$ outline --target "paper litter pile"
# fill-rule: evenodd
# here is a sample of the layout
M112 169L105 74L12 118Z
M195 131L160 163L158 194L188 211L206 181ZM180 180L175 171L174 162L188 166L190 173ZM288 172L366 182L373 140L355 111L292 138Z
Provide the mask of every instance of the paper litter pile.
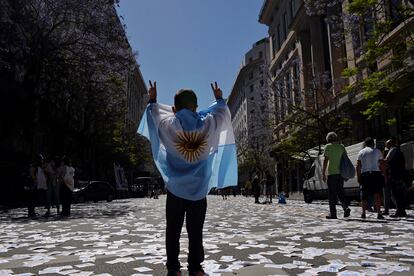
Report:
M342 275L414 275L414 212L410 210L408 219L379 221L374 214L369 214L365 222L360 221L360 207L353 206L350 219L328 220L324 218L328 211L328 205L321 203L311 204L290 200L287 205L254 205L254 199L238 196L223 200L217 196L209 196L207 215L204 230L204 242L206 259L202 266L209 275L302 275L321 275L327 273ZM62 220L57 217L32 220L24 218L26 210L16 209L0 214L0 275L165 275L165 195L158 200L142 199L119 200L109 203L95 203L74 205L72 218ZM182 233L180 260L185 271L187 250L187 234L184 226Z

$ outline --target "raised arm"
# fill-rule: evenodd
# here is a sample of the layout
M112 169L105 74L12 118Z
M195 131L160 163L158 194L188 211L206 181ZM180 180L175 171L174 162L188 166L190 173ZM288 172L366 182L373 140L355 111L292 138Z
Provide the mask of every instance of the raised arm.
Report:
M223 95L222 91L218 85L217 86L217 82L214 82L214 86L212 82L211 84L211 87L212 89L216 100L221 99L223 99Z
M153 85L150 79L149 81L150 87L150 88L148 92L149 96L149 103L155 103L157 99L157 89L156 82L155 80Z
M148 117L149 115L152 119L155 127L158 127L161 121L172 114L171 110L166 108L166 106L157 103L157 85L156 81L152 82L153 81L149 80L150 87L148 91L149 98L149 102L148 100L149 105L146 112Z

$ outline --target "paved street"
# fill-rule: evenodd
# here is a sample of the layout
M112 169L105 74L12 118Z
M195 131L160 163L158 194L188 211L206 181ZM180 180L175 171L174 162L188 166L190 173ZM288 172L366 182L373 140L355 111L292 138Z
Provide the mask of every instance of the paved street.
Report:
M299 201L288 200L288 205L255 205L252 198L239 197L223 200L217 196L210 196L204 235L206 259L204 266L209 275L299 275L333 274L338 271L340 275L414 275L414 214L412 210L408 219L379 221L370 212L365 222L360 221L360 207L352 207L351 219L325 220L328 205L321 203L308 205ZM17 209L0 215L0 275L165 275L165 260L164 237L165 226L164 213L165 195L158 200L150 199L134 199L118 200L111 203L106 202L74 205L72 218L62 220L56 217L32 220L25 219L25 209ZM181 259L184 267L186 259L187 234L183 229Z

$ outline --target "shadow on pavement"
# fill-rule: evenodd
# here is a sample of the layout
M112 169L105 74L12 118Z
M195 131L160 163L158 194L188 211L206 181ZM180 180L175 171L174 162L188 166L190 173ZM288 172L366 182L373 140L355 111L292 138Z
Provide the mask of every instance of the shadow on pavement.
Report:
M91 203L73 204L72 206L71 215L67 217L57 215L55 209L52 209L52 214L47 217L43 217L45 210L39 206L36 209L37 216L33 218L27 217L27 209L23 208L15 209L0 213L0 221L9 221L17 223L29 223L35 221L39 222L58 221L76 220L83 219L109 219L122 217L144 208L135 206L131 206L129 200L121 200L110 203Z

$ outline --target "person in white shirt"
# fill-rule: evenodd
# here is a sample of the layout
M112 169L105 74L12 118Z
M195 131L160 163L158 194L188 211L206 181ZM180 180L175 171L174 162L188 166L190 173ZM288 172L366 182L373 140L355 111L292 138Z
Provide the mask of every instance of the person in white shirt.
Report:
M58 168L60 167L60 158L56 156L55 156L52 161L48 163L46 167L45 172L47 176L47 192L46 207L47 211L44 216L47 217L50 215L50 210L51 206L55 206L57 210L57 214L61 213L60 212L60 200L59 187L57 179Z
M365 147L358 153L357 164L357 176L358 182L361 186L362 190L362 211L361 218L366 218L366 211L368 207L367 201L369 196L373 195L375 202L375 210L377 213L377 219L384 219L384 217L382 216L380 208L381 200L380 194L385 181L384 176L386 174L383 156L381 151L375 147L374 141L371 137L365 138Z
M71 212L71 202L72 194L74 187L74 179L75 169L71 165L70 159L66 156L62 157L62 161L61 165L58 170L58 177L60 184L60 197L62 208L61 216L65 217L70 216Z
M45 194L47 189L47 185L46 183L47 179L44 170L44 158L40 153L36 158L34 163L30 165L29 174L29 180L30 182L29 187L28 210L28 217L33 218L37 216L35 210L35 208L40 199L41 203L43 203L45 198Z

